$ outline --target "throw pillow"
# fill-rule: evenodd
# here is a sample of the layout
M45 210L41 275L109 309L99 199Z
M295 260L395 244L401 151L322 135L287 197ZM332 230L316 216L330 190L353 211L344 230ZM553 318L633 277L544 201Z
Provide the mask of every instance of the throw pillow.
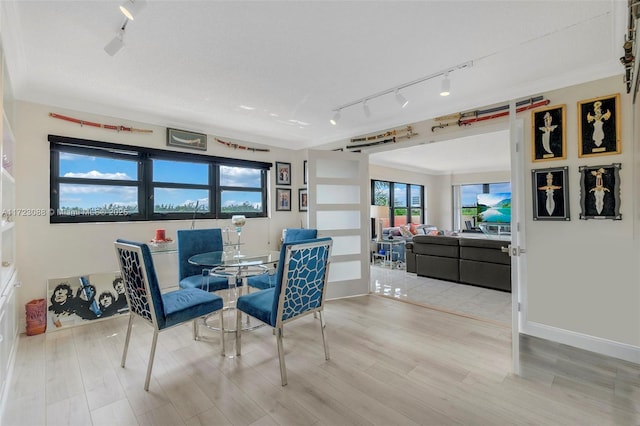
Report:
M413 236L408 225L402 225L401 227L400 225L400 230L401 236L406 237L411 237Z
M412 235L417 235L418 233L418 229L416 225L412 223L409 225L409 229Z

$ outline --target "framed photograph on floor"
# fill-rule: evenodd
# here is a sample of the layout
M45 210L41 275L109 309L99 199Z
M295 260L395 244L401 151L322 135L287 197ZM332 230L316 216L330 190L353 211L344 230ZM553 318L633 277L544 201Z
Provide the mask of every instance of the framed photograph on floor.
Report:
M291 189L285 188L276 188L276 211L291 211Z
M205 151L207 150L207 136L204 134L181 130L169 128L167 130L167 146L173 146L198 150Z
M110 273L105 273L49 279L47 292L48 300L47 314L48 320L47 330L52 331L116 316L122 314L128 313L128 305L126 300L124 284L119 271Z
M581 208L580 219L604 219L621 220L620 207L620 175L621 163L614 163L610 165L592 166L582 166L578 168L581 175L580 184L580 202Z
M565 105L557 105L532 111L532 162L564 159L566 159Z
M304 212L308 211L308 192L307 188L300 188L299 191L299 211Z
M533 221L548 220L559 220L566 221L570 220L569 209L568 166L555 168L539 169L531 170L532 176L533 216Z
M611 95L578 102L578 128L579 157L583 157L621 153L620 114L619 102L620 94Z
M291 185L291 163L281 162L276 162L276 174L277 172L276 181L276 185Z

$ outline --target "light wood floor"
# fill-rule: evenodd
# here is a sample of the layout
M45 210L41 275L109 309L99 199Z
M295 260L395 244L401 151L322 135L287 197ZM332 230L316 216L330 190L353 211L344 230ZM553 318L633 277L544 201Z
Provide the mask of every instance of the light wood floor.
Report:
M243 356L233 359L220 357L218 342L193 342L189 326L183 326L161 333L149 393L142 389L151 336L150 327L139 323L135 326L126 369L119 366L127 318L122 317L38 336L21 336L17 361L2 425L228 425L450 425L640 425L640 366L537 339L522 337L523 377L510 374L510 328L372 295L327 302L326 312L331 361L324 360L318 320L310 317L292 323L284 332L289 385L281 388L274 335L267 326L243 335Z

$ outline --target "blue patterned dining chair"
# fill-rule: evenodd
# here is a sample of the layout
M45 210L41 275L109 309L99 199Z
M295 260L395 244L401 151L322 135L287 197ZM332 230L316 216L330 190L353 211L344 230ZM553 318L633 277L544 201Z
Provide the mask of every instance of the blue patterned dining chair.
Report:
M317 229L290 228L286 228L284 234L284 243L317 238ZM275 269L268 271L270 273L249 277L247 281L248 286L260 289L267 289L275 286L275 276L277 271Z
M199 340L197 319L216 311L220 312L220 323L223 324L222 317L223 300L220 296L195 288L180 289L162 294L158 282L150 250L146 244L119 239L115 243L116 253L125 288L125 293L129 308L130 314L121 365L124 369L132 329L133 317L139 317L154 328L154 332L148 364L144 389L148 391L155 353L158 335L160 331L182 324L188 321L193 321L193 332L194 340ZM222 355L225 355L224 336L224 329L220 329L221 336Z
M319 313L325 356L325 360L329 360L329 350L325 332L326 325L323 314L326 286L328 276L332 238L320 238L287 243L282 246L277 270L275 287L240 296L237 301L236 332L236 355L241 356L241 317L243 312L275 328L280 368L282 386L286 385L287 381L283 342L283 328L285 324L309 314Z
M178 230L177 235L178 265L178 275L180 288L197 288L212 292L229 288L228 282L228 278L211 276L203 272L203 267L189 263L189 258L197 254L201 254L206 252L223 251L223 241L221 228L206 229Z

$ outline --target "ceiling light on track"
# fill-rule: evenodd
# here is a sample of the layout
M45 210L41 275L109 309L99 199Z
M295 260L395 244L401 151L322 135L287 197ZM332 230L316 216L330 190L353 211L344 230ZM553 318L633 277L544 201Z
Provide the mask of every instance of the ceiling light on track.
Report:
M448 73L445 73L443 81L442 79L440 95L441 96L445 97L450 95L450 81L448 77Z
M366 99L363 103L363 109L365 117L368 118L371 116L371 112L369 107L367 103L367 101Z
M333 116L330 120L330 123L335 126L337 124L341 117L340 110L336 110L335 114Z
M448 78L449 73L460 70L470 68L474 65L472 61L468 61L442 70L417 79L388 89L383 90L361 98L338 106L332 110L338 112L345 108L353 106L362 103L365 115L367 115L368 108L366 104L370 100L389 94L395 94L396 101L404 108L408 105L408 100L399 91L408 87L433 79L437 77L444 76L441 88L446 90L448 96L450 82ZM441 95L446 96L444 93L445 91L441 89ZM332 124L336 121L334 116Z
M396 89L395 92L395 96L396 100L401 107L401 108L405 108L408 104L409 102L399 91L399 89Z
M125 19L123 23L115 37L104 47L105 52L111 56L113 56L121 50L124 45L124 36L127 23L129 19Z
M120 6L120 10L124 15L126 17L130 20L134 20L138 15L140 11L146 7L146 0L128 0Z

